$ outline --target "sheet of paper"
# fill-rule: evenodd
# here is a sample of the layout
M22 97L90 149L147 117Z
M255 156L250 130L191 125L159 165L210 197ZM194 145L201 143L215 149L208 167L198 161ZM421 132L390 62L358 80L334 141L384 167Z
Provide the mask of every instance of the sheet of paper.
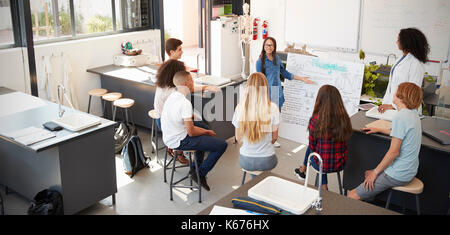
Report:
M255 215L255 213L251 213L244 210L229 208L218 206L214 206L211 212L210 211L210 215Z
M5 136L14 140L24 145L28 146L42 141L48 139L52 138L57 136L55 134L49 131L42 128L30 127L28 128L27 128L4 134Z
M312 115L318 91L324 84L333 85L340 91L342 99L348 114L352 116L358 112L359 108L364 71L364 64L335 60L325 59L290 53L287 60L287 70L296 75L309 77L316 84L306 84L302 82L294 80L290 81L286 79L284 89L284 94L286 101L282 109L282 121L280 125L280 137L304 144L308 144L307 131L308 122Z

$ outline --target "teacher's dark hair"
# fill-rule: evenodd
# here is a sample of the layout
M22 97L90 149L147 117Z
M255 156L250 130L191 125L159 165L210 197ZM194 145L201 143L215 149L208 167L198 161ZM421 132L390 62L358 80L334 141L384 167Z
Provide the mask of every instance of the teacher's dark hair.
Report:
M428 56L430 52L430 47L427 40L426 36L419 30L415 28L407 28L401 30L399 36L399 40L403 51L408 52L414 55L417 59L423 63L427 63L428 61Z
M269 37L264 40L262 51L260 55L262 71L261 72L266 75L265 66L266 53L265 49L265 45L268 40L270 40L273 42L274 46L274 50L272 54L274 66L277 62L276 57L277 59L277 44L275 39L271 37Z

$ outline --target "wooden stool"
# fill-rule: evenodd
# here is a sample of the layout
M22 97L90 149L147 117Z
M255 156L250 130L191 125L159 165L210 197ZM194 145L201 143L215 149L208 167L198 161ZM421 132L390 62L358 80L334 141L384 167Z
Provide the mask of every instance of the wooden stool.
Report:
M386 204L386 210L387 208L388 210L393 190L398 191L415 195L416 199L416 204L417 214L420 215L420 211L419 196L423 191L424 186L423 182L416 178L415 178L407 185L398 187L394 187L390 190ZM405 210L405 200L403 197L403 205L403 210Z
M152 119L151 128L152 128L151 131L150 141L152 150L152 154L154 152L156 152L156 156L157 162L158 164L162 165L159 160L158 155L158 150L163 149L166 147L158 148L159 144L158 134L159 130L157 123L156 125L156 120L158 119L156 116L156 111L154 110L152 110L148 112L149 117ZM153 138L157 139L156 140L156 143L153 142Z
M248 171L244 169L242 169L243 173L242 181L241 183L241 187L245 182L246 174L248 173L253 176L257 176L263 173L263 171Z
M191 177L190 182L190 186L176 185L190 177L189 176L190 171L187 176L181 179L176 182L172 182L174 181L174 175L175 169L180 167L176 167L175 162L176 164L176 158L175 156L172 160L172 168L170 186L170 200L173 201L173 188L182 188L197 189L199 192L199 203L201 203L201 186L200 181L199 166L196 158L195 157L195 150L186 150L182 151L185 152L189 154L189 168L192 169L192 163L193 161L197 177L197 186L193 186L193 182ZM166 155L165 162L167 158L167 150L166 152ZM194 154L194 158L192 158L193 153ZM178 150L174 150L175 153ZM183 166L181 167L185 167L187 166Z
M123 98L121 99L119 99L113 102L114 109L113 114L113 121L115 121L116 115L116 109L118 108L122 108L123 111L124 109L125 116L125 120L128 124L129 123L128 114L128 109L134 106L135 102L133 99ZM134 125L134 122L131 123ZM130 114L131 116L131 113Z
M106 109L106 103L109 102L111 103L111 117L113 116L113 112L114 108L113 102L123 97L121 93L113 92L115 93L108 93L102 96L102 100L104 100L104 106L103 108L105 113ZM105 115L104 113L104 117L106 117Z
M89 100L87 113L90 113L91 102L92 96L96 97L100 97L100 98L108 92L106 89L93 89L88 92L89 96ZM101 99L102 104L104 103L103 99ZM103 116L104 114L104 109L103 111Z

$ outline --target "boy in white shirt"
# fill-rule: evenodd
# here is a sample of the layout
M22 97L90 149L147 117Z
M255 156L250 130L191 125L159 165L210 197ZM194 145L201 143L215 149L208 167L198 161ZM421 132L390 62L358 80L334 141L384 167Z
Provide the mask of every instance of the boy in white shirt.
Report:
M173 82L176 87L176 91L171 94L165 102L161 117L161 124L163 135L163 142L170 148L176 150L197 150L195 156L199 167L200 183L208 192L210 189L206 181L206 176L226 150L228 144L223 140L215 138L216 132L195 126L193 120L193 116L192 103L185 97L191 93L193 85L193 81L190 77L190 73L185 71L180 71L173 77ZM197 176L195 171L191 171L190 174L193 181L197 182ZM210 152L207 158L204 159L205 152Z

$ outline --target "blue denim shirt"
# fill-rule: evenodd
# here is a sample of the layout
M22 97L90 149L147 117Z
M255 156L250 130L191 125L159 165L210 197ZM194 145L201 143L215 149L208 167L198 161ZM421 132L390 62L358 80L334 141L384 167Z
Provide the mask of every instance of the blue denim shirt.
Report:
M284 67L282 63L280 58L276 55L276 65L270 60L266 56L265 61L265 75L266 75L269 87L269 92L271 99L271 101L278 105L281 109L285 101L280 79L280 73L284 77L289 80L293 80L294 75L288 72ZM262 63L260 58L256 64L256 68L257 72L262 72ZM272 88L276 89L273 93Z

